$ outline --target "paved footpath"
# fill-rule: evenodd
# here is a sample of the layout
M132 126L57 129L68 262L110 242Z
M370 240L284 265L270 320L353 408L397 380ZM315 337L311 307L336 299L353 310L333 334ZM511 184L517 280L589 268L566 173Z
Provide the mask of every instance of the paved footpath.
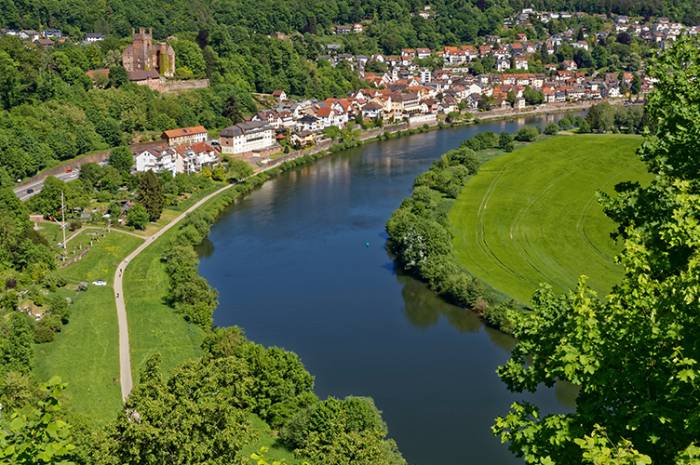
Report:
M128 324L126 308L124 299L123 282L123 275L130 262L135 258L152 243L185 218L186 216L217 195L234 186L234 184L229 184L204 197L152 235L145 238L145 241L120 262L115 273L113 284L118 320L119 344L120 381L122 400L126 401L133 387L132 372L131 366Z
M119 345L120 381L122 400L126 401L133 387L127 314L124 297L123 282L123 275L130 262L134 259L150 245L187 216L209 200L237 184L229 184L202 198L155 233L149 236L144 237L145 241L119 263L114 276L113 284L118 321ZM256 171L254 175L273 169L285 162L323 150L320 148L315 151L299 152L280 158L275 163Z

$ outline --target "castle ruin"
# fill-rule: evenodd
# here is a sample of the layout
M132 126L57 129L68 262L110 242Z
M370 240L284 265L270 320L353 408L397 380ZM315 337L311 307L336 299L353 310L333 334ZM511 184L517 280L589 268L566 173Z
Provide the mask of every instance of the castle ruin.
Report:
M173 77L175 73L175 53L172 47L168 43L160 42L154 44L152 34L152 28L147 29L142 27L136 32L132 32L133 39L132 43L123 51L122 58L123 66L127 72L142 71L148 72L153 71L157 71L161 76L168 77Z

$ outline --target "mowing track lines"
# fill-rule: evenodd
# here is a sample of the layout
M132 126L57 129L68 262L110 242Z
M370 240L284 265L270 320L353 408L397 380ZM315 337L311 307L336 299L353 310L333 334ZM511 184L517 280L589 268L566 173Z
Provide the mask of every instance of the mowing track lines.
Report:
M487 208L488 202L493 194L499 181L501 180L506 170L505 166L503 169L497 171L496 175L489 185L487 190L482 198L477 214L479 227L477 229L476 237L478 245L484 254L493 258L502 268L510 273L523 279L527 279L525 277L509 266L496 255L491 248L486 240L485 227L485 211Z
M525 217L526 213L536 204L540 202L553 188L561 183L563 179L567 178L576 173L576 170L568 170L564 173L555 177L548 183L546 187L523 208L516 215L510 228L510 236L513 241L513 233ZM529 252L528 247L519 244L523 243L530 245L532 244L525 233L519 235L523 240L516 240L514 244L514 249L518 251L518 255L523 258L529 267L546 281L551 279L548 275L544 273L536 263L535 257ZM550 268L554 267L558 268L560 272L565 271L557 262L552 262ZM535 282L530 279L524 278L528 282ZM536 281L535 286L540 284Z

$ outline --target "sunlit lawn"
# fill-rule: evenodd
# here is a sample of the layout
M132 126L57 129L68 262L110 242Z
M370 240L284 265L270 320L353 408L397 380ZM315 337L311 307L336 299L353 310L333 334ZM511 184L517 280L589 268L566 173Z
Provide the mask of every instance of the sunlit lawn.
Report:
M60 271L69 283L61 292L73 300L70 321L51 343L35 345L35 374L39 380L45 380L57 374L69 385L65 395L65 402L72 411L83 415L92 422L99 424L109 420L116 414L120 406L117 321L112 288L112 280L117 263L142 241L138 238L114 231L98 241L82 260ZM90 283L86 292L75 291L77 284L82 281ZM91 285L97 279L106 280L107 286L102 287Z

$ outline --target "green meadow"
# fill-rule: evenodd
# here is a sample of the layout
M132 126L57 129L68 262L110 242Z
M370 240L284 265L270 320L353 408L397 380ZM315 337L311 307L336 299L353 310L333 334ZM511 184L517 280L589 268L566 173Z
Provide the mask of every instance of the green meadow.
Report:
M482 166L478 174L469 180L450 210L449 218L456 258L467 270L497 290L523 303L527 303L540 283L549 283L556 291L564 291L575 286L580 275L586 275L590 286L603 296L621 276L621 268L613 262L622 245L610 239L615 224L605 216L597 200L597 191L613 192L616 184L622 181L643 181L651 179L642 162L634 154L641 143L641 137L625 135L561 135L546 138L489 161Z

